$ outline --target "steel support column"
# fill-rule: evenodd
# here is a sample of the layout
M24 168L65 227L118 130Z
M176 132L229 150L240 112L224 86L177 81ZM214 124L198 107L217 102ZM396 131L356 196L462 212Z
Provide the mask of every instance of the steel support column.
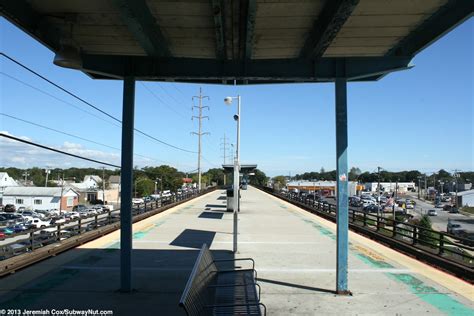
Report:
M336 215L337 227L337 285L336 290L338 294L349 294L347 281L348 271L348 179L348 170L347 149L348 145L347 124L347 83L345 67L345 62L342 61L337 63L337 75L335 83L335 100L336 136L337 178L337 211Z
M120 233L120 254L121 292L132 292L131 268L132 242L132 194L133 172L133 158L134 112L135 86L135 77L124 77L123 98L122 125L121 169L121 205L120 220L121 224Z

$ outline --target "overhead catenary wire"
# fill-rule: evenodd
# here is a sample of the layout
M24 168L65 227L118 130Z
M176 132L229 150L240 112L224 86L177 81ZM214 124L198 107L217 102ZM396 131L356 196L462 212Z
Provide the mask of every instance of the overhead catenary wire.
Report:
M105 162L85 157L70 153L43 145L26 140L2 133L0 133L0 136L3 137L7 138L20 142L47 150L66 155L80 159L100 164L121 169L121 167L120 166Z
M185 119L187 119L188 118L181 113L176 110L171 106L166 103L163 99L156 94L147 86L142 82L139 83L147 90L147 91L167 108L176 114Z
M37 72L9 56L2 52L0 54L9 60L26 70L47 82L57 88L83 103L99 112L116 121L122 124L122 121L110 114L96 106L86 101L75 94L71 92L50 80L43 76ZM147 133L135 128L134 130L138 133L166 146L185 152L196 154L197 152L189 150L176 146L152 136Z
M122 149L108 145L98 142L79 136L66 132L62 131L49 127L33 122L16 117L5 113L0 113L0 115L19 121L35 126L45 129L53 131L57 133L65 135L82 140L88 142L98 145L106 147L112 149L120 151ZM140 157L164 163L171 164L171 163L166 161L151 157L136 153L134 153L134 155Z
M74 104L62 99L55 96L43 90L17 78L9 74L0 71L0 74L5 76L26 86L52 98L67 105L71 106L80 111L88 114L96 118L113 125L117 127L121 127L118 123L111 122L101 117L83 109L80 107Z

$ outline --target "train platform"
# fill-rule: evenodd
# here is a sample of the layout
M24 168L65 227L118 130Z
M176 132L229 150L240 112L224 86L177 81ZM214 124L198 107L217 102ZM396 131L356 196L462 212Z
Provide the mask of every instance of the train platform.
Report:
M217 258L250 257L255 260L259 283L262 289L261 300L267 307L267 315L418 315L422 314L441 315L474 315L474 286L393 250L369 239L350 232L349 269L349 288L353 295L342 296L335 293L336 275L336 237L334 224L250 186L243 191L239 219L238 254L232 254L232 214L226 211L225 191L217 190L134 224L132 265L133 293L118 292L120 285L119 230L110 234L19 271L0 280L0 309L12 309L26 311L96 310L115 315L186 315L177 305L202 243L206 243Z

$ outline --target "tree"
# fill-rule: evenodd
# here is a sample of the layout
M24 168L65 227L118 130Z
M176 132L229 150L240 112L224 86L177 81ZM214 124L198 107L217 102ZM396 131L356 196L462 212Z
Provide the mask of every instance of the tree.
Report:
M209 170L202 175L204 175L208 178L210 182L214 182L218 184L216 185L222 185L224 180L224 170L220 168L214 168Z
M325 173L325 171L324 167L321 167L320 172L321 174Z
M273 180L274 184L278 185L279 188L283 188L282 187L286 186L286 177L281 175L279 176L277 176L273 178Z
M362 172L361 171L358 167L353 167L350 169L349 176L349 180L352 181L356 181L359 176Z
M254 174L256 175L250 176L250 184L261 186L265 186L267 183L268 178L267 178L266 174L258 169L255 169Z
M137 193L137 197L140 196L147 196L153 193L154 189L154 181L153 181L148 178L144 177L140 177L135 181L135 185L136 185L135 189Z
M419 231L419 235L418 239L426 244L433 245L437 243L434 239L434 235L432 231L432 225L430 217L427 215L423 215L421 219L419 221L417 225L421 228Z

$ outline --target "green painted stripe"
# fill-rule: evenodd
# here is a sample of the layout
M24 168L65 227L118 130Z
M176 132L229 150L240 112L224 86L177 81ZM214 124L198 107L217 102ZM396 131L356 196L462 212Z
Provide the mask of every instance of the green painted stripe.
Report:
M469 315L469 316L474 315L474 310L456 300L446 293L441 293L436 289L430 286L425 285L421 280L409 274L403 274L385 273L391 278L406 285L411 290L409 291L417 296L427 303L435 307L442 312L448 315L458 316Z

